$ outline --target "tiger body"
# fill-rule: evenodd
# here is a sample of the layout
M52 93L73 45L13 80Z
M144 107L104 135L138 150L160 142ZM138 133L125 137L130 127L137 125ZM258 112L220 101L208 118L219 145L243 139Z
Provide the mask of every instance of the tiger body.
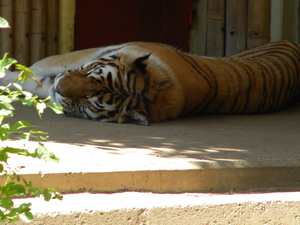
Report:
M206 114L250 114L270 112L276 111L299 100L300 90L300 49L297 44L287 41L280 41L251 49L226 58L201 57L184 53L170 46L156 43L138 42L74 52L63 55L49 57L34 64L31 68L44 85L40 90L33 81L28 81L24 88L42 97L51 96L53 101L62 105L65 113L71 116L103 121L120 122L118 123L131 122L146 125L150 122L158 122L179 117ZM17 72L11 72L3 79L6 83L15 76Z

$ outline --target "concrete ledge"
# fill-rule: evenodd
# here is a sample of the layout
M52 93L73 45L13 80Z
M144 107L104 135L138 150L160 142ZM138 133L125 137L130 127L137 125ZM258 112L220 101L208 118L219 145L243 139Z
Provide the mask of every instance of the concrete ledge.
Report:
M166 170L158 171L131 171L115 172L81 173L67 173L45 174L42 176L39 174L27 174L22 176L25 180L32 181L35 186L42 187L53 187L58 191L64 193L78 193L82 192L101 193L108 193L124 191L141 191L163 193L200 192L230 193L237 192L256 192L279 191L295 191L300 190L300 167L286 167L284 168L254 168L232 169L189 170L176 170L170 171Z
M151 125L148 127L129 124L119 124L98 122L56 115L49 110L44 113L43 120L39 120L34 110L17 104L15 119L29 121L34 128L49 131L51 139L44 143L50 151L54 153L62 160L58 163L46 163L40 160L27 158L19 156L11 156L10 166L14 167L28 180L32 180L35 185L42 187L53 187L64 193L83 192L148 191L155 192L234 192L269 191L295 191L300 190L300 128L300 107L296 107L272 114L236 116L209 116L186 118ZM0 144L21 147L22 143L13 140ZM31 142L28 147L32 147L35 143Z
M248 194L230 195L217 195L193 193L183 194L162 194L127 192L124 193L110 194L79 194L65 195L64 200L60 202L56 201L45 202L40 199L28 199L16 200L17 203L33 202L32 211L37 215L35 221L31 224L119 224L161 224L165 225L182 224L253 224L257 225L262 224L300 224L300 192L288 193Z

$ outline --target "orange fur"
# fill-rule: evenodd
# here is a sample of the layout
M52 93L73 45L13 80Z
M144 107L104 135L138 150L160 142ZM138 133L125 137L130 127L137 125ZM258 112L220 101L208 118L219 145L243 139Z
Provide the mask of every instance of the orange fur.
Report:
M65 112L73 116L97 120L119 122L132 122L146 125L150 122L158 122L183 116L207 114L239 114L262 113L276 111L299 100L300 90L300 49L297 44L287 41L281 41L251 49L226 58L219 58L201 57L183 53L170 46L158 43L136 42L101 48L80 51L47 58L36 63L31 68L39 77L49 82L42 91L35 91L41 96L46 96L45 90L49 90L53 100L63 106ZM46 77L55 76L54 82ZM59 76L55 71L62 72Z

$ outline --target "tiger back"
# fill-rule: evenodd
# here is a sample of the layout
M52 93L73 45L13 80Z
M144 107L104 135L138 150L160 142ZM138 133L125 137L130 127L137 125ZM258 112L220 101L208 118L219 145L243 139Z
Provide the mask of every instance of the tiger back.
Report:
M191 105L192 110L183 110L181 115L214 114L247 114L273 112L282 108L299 100L300 85L299 81L300 77L299 71L300 61L300 50L298 45L287 41L283 41L254 48L226 58L207 58L183 55L185 59L197 72L199 77L205 80L206 88L203 93L203 89L196 91L196 86L185 85L184 89L188 91L188 98L195 100ZM196 74L194 74L195 80L190 75L188 79L192 79L196 82ZM200 98L196 99L197 94Z
M262 113L275 111L295 102L299 99L299 86L300 50L298 45L292 42L282 41L248 50L226 58L199 57L183 53L172 47L164 44L141 42L124 44L108 55L100 55L97 60L90 62L75 70L68 71L60 75L54 85L52 97L64 107L66 113L75 116L98 120L118 122L134 122L146 125L150 122L158 122L183 116L207 114L243 114ZM87 84L95 82L94 88L89 89ZM76 81L76 77L80 77L80 81ZM111 71L104 74L104 70Z

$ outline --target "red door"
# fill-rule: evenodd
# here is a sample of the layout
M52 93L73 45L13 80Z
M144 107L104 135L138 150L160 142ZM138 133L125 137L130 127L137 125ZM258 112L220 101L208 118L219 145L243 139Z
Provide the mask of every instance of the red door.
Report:
M147 41L164 43L172 45L184 51L189 51L189 28L192 0L77 0L75 22L75 50L79 50L94 47L98 47L123 43L133 41Z

